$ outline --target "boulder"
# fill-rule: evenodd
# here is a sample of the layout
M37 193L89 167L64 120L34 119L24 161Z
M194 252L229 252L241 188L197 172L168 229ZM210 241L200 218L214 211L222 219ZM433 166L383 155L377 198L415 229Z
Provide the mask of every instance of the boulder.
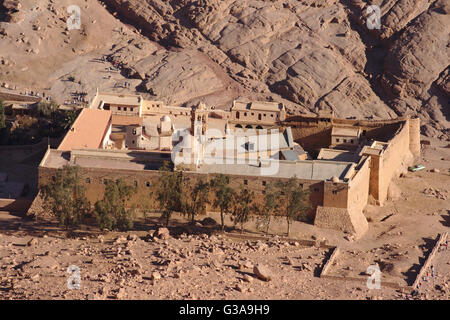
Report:
M257 278L263 281L271 281L273 277L271 270L266 266L261 264L258 264L254 266L253 271Z
M38 244L38 240L36 238L32 238L27 242L27 246L34 246Z
M205 226L213 226L217 225L217 223L213 218L209 217L205 218L201 221L201 223L204 227Z
M154 236L159 238L162 239L166 239L170 238L170 234L168 229L164 227L160 228L154 233Z

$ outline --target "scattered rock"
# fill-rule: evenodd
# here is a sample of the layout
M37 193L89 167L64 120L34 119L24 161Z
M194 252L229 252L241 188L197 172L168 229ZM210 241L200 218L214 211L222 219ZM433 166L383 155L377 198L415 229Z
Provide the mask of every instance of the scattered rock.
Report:
M271 281L273 276L269 268L264 265L260 264L258 264L254 266L253 271L257 278L263 281Z
M160 228L154 233L154 236L164 240L170 238L170 234L168 229L164 227Z
M243 277L243 279L244 281L249 283L253 282L254 278L247 274L246 273Z
M27 246L34 246L38 244L38 240L36 238L32 238L27 242Z
M204 226L213 226L217 225L217 223L214 219L210 217L208 217L204 218L201 222L201 224Z
M160 280L161 278L161 274L158 272L156 271L151 274L151 279L154 280Z
M126 294L126 292L124 288L119 288L115 296L116 299L120 300L124 299L124 298Z

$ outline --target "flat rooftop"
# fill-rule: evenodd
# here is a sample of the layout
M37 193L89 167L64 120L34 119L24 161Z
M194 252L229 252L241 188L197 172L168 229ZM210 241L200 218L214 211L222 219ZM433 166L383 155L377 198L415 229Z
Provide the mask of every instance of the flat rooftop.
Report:
M259 167L255 164L244 163L222 164L202 164L197 170L198 173L212 174L219 173L231 175L252 176L266 176L277 178L290 178L295 176L299 179L320 181L324 180L328 180L335 176L343 180L353 164L346 162L320 161L319 160L307 161L286 161L262 160L262 167ZM155 170L152 165L166 161L170 161L170 153L155 153L140 151L83 150L73 150L72 155L73 163L82 167L91 168L111 169L122 170ZM41 167L54 168L60 168L69 163L70 157L69 153L56 150L49 150L41 163ZM261 169L272 168L264 172L271 172L267 176ZM213 163L216 160L211 158L209 163Z
M127 105L140 106L142 98L138 95L115 94L100 93L99 94L97 98L97 101L101 102L102 101L105 103L109 104L122 105Z
M360 129L359 127L333 127L332 130L332 135L335 136L335 135L340 136L356 137L359 135Z
M118 126L128 126L133 125L142 126L143 122L143 118L142 117L134 116L114 115L112 115L112 124Z
M359 162L360 156L353 152L347 151L346 150L332 149L322 148L319 153L318 157L316 158L319 160L332 160L336 161L353 162Z
M64 152L52 149L48 151L40 165L42 167L58 169L64 166L70 164L72 158L72 164L87 168L115 169L118 170L152 170L152 164L157 163L162 163L163 161L170 160L170 153L151 152L127 150L128 151L110 150L85 150L74 150L71 152Z
M278 111L282 110L282 104L277 102L249 102L235 101L233 105L233 110L243 111L248 110L273 111Z
M330 180L334 175L342 181L353 164L346 162L314 161L274 161L263 161L262 168L252 164L204 164L197 168L197 172L202 173L220 173L230 175L253 176L266 176L274 178L290 178L295 177L299 179L310 180ZM272 168L274 168L273 174L264 175L264 171L268 172L272 172L272 170L266 170L269 166L269 162Z

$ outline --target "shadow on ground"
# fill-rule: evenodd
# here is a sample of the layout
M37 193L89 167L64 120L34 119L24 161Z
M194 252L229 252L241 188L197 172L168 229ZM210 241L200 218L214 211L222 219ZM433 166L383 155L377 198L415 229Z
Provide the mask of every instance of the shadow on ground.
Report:
M421 248L424 256L420 257L418 263L413 264L406 272L402 273L406 277L405 281L407 282L408 286L412 286L421 268L425 262L428 256L431 252L436 243L436 239L428 238L422 238L425 243L419 246L420 250Z

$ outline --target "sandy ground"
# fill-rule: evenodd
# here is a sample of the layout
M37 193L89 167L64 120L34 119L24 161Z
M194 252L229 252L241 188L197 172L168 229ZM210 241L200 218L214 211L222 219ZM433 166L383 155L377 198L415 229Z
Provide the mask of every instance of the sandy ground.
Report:
M183 217L175 215L170 225L170 237L163 239L152 236L154 230L158 229L158 220L156 215L137 223L134 232L101 234L93 228L83 227L71 239L51 221L28 221L19 216L0 212L0 299L410 299L411 290L386 287L369 290L366 285L366 269L375 263L380 265L382 281L394 282L402 286L412 285L421 266L432 249L438 234L449 231L450 210L448 197L450 150L438 144L423 149L423 157L420 162L428 166L426 171L411 173L395 181L401 191L398 199L388 201L384 207L367 206L366 212L370 229L361 239L354 241L339 232L318 228L299 222L294 223L289 241L277 236L283 236L286 228L284 221L274 221L270 230L271 236L266 239L257 233L253 222L247 223L244 239L238 239L239 232L233 230L228 219L229 232L222 234L213 226L190 226ZM424 282L419 294L413 299L449 299L448 279L450 264L450 250L441 250L432 262L436 275ZM343 277L359 277L362 281L345 281L320 278L320 273L331 252L330 248L306 245L301 239L339 247L341 252L327 274ZM71 275L66 271L70 265L79 266L81 285L79 290L69 290L66 283ZM273 281L265 282L256 278L252 265L263 263L270 269ZM428 187L438 191L435 195L423 193ZM219 222L218 214L210 213L210 217ZM19 169L14 178L20 180ZM440 172L431 172L435 167Z

